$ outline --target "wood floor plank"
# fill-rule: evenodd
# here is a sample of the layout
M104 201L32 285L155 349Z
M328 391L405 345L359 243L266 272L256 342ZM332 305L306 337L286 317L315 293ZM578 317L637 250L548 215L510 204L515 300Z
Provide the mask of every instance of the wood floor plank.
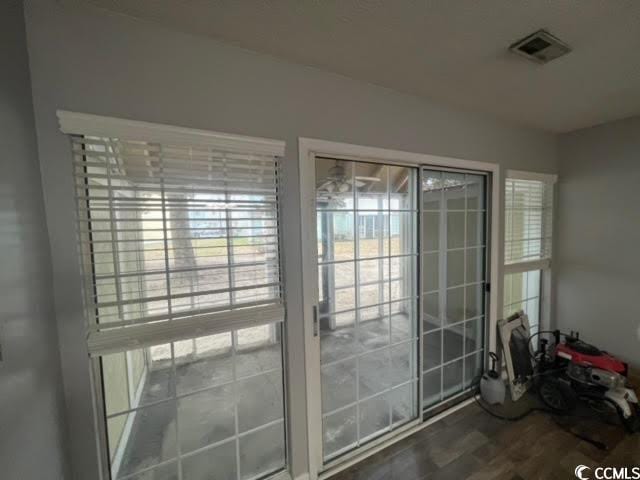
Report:
M468 479L471 480L485 480L500 479L509 480L518 473L516 463L512 461L506 453L502 452L497 455L483 459L487 461L477 470L471 473Z
M623 440L619 443L603 461L602 464L609 466L636 466L640 465L640 432L633 435L626 435Z
M469 453L489 441L488 437L478 431L472 430L450 444L443 444L432 447L430 456L433 463L441 468L467 453Z
M481 468L483 462L470 455L463 455L445 466L445 467L438 469L432 474L425 477L424 480L442 480L465 479L469 477L474 472ZM400 478L393 480L401 480Z
M494 418L473 404L436 423L334 476L332 480L557 480L574 478L574 468L580 464L594 468L601 465L614 466L640 465L640 434L627 435L620 425L577 419L557 419L540 412L535 412L518 421L510 422ZM591 444L575 436L573 432L601 441L608 445L609 450L599 450Z
M404 450L393 457L391 461L391 478L399 478L407 480L415 480L424 478L436 471L439 467L431 461L431 455L423 443L417 443Z

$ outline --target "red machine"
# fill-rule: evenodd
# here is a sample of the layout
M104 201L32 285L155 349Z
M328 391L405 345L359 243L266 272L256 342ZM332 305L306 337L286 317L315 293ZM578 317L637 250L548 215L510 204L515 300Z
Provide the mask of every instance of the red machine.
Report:
M536 385L543 402L549 407L557 411L571 411L579 398L613 408L619 415L626 428L631 432L640 431L640 409L637 396L627 379L628 365L611 355L579 339L579 334L572 332L568 335L555 331L553 335L555 341L554 345L548 345L548 339L541 339L540 348L536 354Z
M585 343L576 338L568 337L565 343L557 343L555 352L558 357L568 360L584 367L591 367L605 370L627 376L628 365L605 352L600 351L595 347Z

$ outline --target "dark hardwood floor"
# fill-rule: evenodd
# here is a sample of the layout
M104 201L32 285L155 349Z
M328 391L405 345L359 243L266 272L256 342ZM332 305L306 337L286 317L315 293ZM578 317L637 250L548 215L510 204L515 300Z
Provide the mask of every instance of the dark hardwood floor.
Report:
M471 404L434 424L361 462L333 476L331 480L373 480L396 479L402 480L433 479L455 480L468 479L478 480L489 479L521 480L540 479L573 479L576 465L582 464L593 468L599 466L640 466L640 432L633 435L626 434L620 425L582 418L560 420L542 412L535 412L516 422L495 419L475 404ZM570 432L577 433L605 444L606 450L599 449Z

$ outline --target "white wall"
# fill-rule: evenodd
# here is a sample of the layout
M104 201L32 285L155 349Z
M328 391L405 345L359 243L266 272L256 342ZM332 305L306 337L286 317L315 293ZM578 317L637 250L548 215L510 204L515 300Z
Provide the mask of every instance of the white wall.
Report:
M283 182L284 254L289 327L290 411L294 418L305 418L302 306L302 292L297 151L297 137L302 136L498 163L513 169L556 172L556 144L553 135L512 126L489 118L444 107L392 91L224 45L213 40L170 31L159 26L95 10L68 10L53 0L32 0L27 16L34 96L43 182L53 259L56 299L66 396L70 411L71 446L77 479L93 478L96 459L90 415L90 389L82 323L79 272L75 249L73 192L68 141L58 132L55 111L61 109L287 140ZM306 471L306 423L294 421L291 434L295 474Z
M583 339L622 357L640 368L640 116L563 135L560 140L559 185L556 262L556 322L562 330L579 330Z
M37 152L22 3L16 0L0 1L0 113L0 346L2 353L0 364L0 477L5 480L60 480L65 476L66 466L64 434L62 382L53 299L50 251L48 242Z

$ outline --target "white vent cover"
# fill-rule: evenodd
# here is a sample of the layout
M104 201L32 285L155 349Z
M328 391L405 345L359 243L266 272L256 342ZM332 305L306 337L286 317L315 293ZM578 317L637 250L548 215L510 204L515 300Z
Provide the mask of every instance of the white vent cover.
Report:
M571 50L569 46L555 37L545 30L540 30L516 42L509 47L510 51L540 64L544 64L549 62L570 52Z

